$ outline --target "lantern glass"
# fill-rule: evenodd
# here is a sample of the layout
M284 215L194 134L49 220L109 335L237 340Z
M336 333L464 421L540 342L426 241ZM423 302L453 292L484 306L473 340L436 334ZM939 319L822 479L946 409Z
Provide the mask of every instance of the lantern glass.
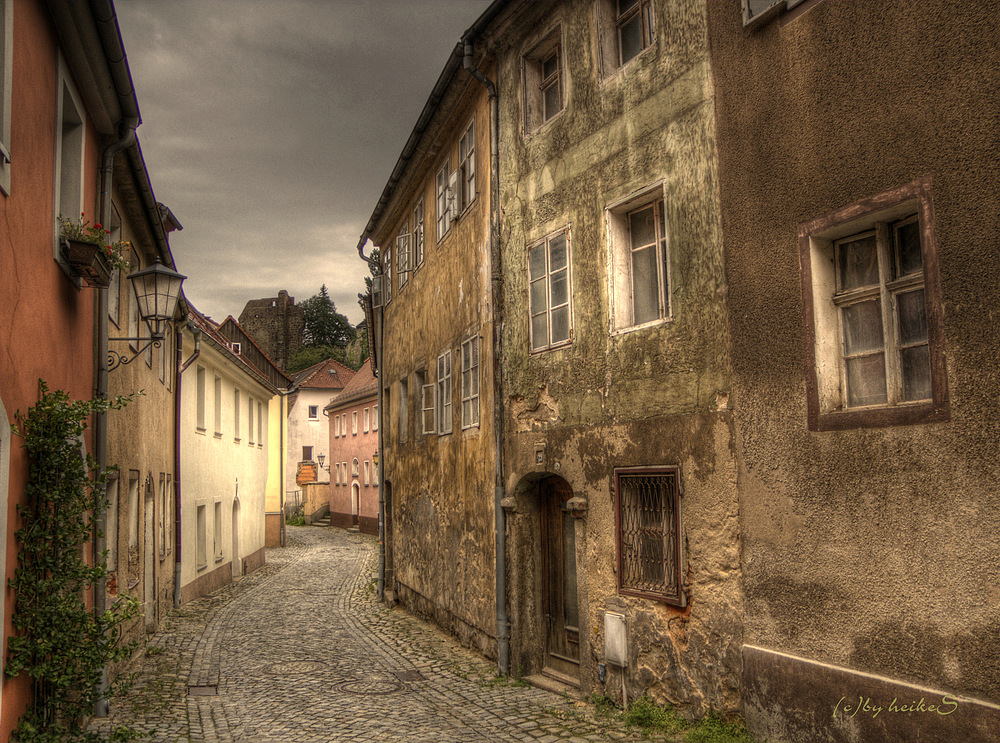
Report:
M148 324L152 338L163 338L165 325L174 317L182 283L186 277L161 264L158 257L153 265L129 275L128 278L134 291L140 316Z

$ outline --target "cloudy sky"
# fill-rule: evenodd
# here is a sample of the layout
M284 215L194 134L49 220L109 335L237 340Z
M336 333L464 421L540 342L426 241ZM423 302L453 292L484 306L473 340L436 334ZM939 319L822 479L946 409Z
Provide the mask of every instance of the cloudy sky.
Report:
M490 3L484 0L117 0L116 9L143 119L138 134L157 200L169 206L185 229L171 236L171 247L179 270L188 276L184 293L201 311L220 321L230 314L237 317L248 299L274 296L284 288L299 302L315 294L324 282L339 310L355 324L363 318L356 301L368 269L355 252L358 239L434 84L458 38Z

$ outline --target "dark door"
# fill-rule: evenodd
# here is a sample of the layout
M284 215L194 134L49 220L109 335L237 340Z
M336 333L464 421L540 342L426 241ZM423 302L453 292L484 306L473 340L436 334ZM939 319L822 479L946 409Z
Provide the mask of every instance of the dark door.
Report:
M579 641L575 529L575 518L566 506L573 492L562 478L553 477L542 481L540 485L543 551L543 604L547 626L545 667L577 680L579 676Z

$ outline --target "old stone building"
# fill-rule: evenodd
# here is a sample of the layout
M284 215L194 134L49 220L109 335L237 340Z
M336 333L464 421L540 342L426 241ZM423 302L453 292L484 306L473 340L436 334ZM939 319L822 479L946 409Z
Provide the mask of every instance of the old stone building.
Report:
M997 150L996 45L1000 4L781 2L678 0L492 2L449 58L365 232L385 258L378 371L383 393L386 584L407 607L431 615L463 640L540 685L630 699L645 694L688 715L744 713L753 732L771 741L987 740L997 716L1000 677L991 658L998 625L997 416L994 252L998 191L989 169ZM446 359L479 335L480 425L442 429L442 404L474 389L456 380ZM476 145L476 197L466 202L468 143ZM856 714L858 696L884 705L884 715Z
M707 3L716 96L720 178L739 465L740 527L746 601L742 667L745 713L753 730L772 741L992 740L996 738L1000 681L996 653L1000 615L1000 475L995 448L999 431L996 309L1000 302L996 245L1000 192L993 164L1000 154L998 88L1000 2L923 3L778 2L745 26L737 3ZM885 709L856 711L859 696ZM898 711L924 699L924 711Z
M429 616L487 655L497 657L497 611L494 586L494 490L496 467L493 420L493 375L490 240L490 110L487 89L463 69L459 48L446 65L360 241L380 245L384 277L381 312L384 319L383 354L377 365L382 392L380 431L384 447L382 490L391 527L386 536L386 588L407 607Z
M303 309L295 304L295 298L289 296L286 290L280 290L277 297L252 300L248 301L238 319L239 324L251 337L259 348L283 371L287 370L291 358L301 346L304 323Z
M591 693L649 695L697 714L738 709L740 597L736 478L720 229L715 184L714 107L704 2L623 3L580 1L512 4L507 21L488 43L500 53L501 197L504 213L504 378L508 562L512 666L551 676Z

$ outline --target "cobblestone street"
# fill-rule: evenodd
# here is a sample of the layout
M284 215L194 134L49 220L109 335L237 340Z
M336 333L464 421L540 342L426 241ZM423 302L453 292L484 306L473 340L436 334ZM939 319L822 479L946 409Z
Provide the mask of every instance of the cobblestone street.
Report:
M288 527L289 547L267 551L267 566L221 590L172 612L162 632L150 638L144 661L127 698L115 703L110 720L97 723L100 727L127 722L150 734L152 741L230 741L244 743L346 741L575 741L637 740L640 736L593 715L591 706L537 689L511 685L495 678L494 664L467 650L433 626L396 609L390 610L375 601L376 543L372 538L331 528Z

